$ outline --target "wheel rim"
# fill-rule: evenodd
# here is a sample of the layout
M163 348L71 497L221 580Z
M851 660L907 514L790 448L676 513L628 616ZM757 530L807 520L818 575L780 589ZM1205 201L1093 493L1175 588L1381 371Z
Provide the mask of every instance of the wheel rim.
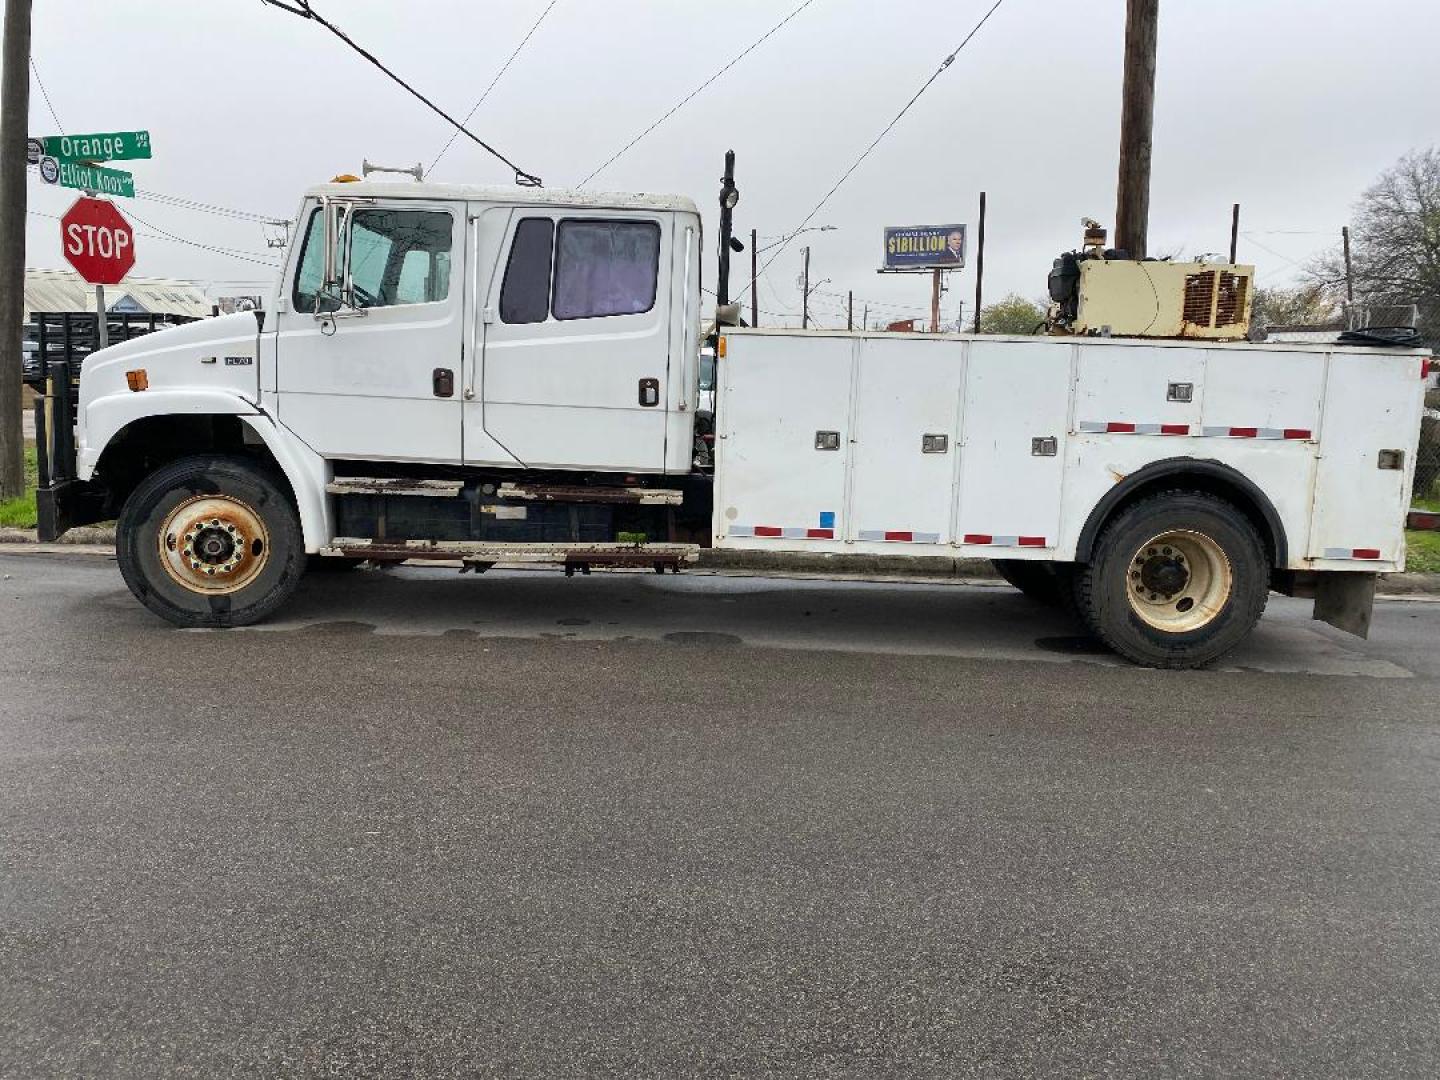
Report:
M259 515L243 501L225 495L202 495L190 498L171 511L159 529L159 552L162 564L177 583L194 592L209 595L232 593L244 587L263 570L269 559L270 545L268 531Z
M1151 627L1171 633L1183 633L1203 628L1220 615L1233 591L1233 573L1229 559L1217 541L1201 533L1185 530L1173 530L1156 536L1138 548L1127 567L1127 595L1132 611Z

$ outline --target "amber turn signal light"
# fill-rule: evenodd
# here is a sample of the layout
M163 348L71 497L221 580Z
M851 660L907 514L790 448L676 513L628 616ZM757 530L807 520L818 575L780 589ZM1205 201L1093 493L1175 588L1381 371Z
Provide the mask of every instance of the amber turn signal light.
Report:
M148 375L146 369L136 369L125 372L128 386L131 391L139 392L148 389Z

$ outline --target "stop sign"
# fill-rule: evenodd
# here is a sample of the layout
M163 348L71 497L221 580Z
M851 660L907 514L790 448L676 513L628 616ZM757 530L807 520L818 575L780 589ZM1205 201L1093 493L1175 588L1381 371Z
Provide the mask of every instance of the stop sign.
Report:
M133 230L110 201L82 196L61 218L62 250L67 260L89 284L114 285L119 283L133 266L135 259Z

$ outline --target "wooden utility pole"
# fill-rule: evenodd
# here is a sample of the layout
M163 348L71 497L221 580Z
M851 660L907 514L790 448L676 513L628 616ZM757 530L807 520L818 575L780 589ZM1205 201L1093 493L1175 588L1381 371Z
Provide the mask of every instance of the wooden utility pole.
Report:
M1155 75L1159 0L1127 0L1127 15L1125 35L1123 93L1115 229L1115 246L1137 259L1147 255Z
M1347 317L1348 315L1348 307L1354 303L1353 284L1353 273L1351 251L1350 229L1346 225L1342 230L1342 236L1345 270L1345 276L1347 303Z
M1229 255L1229 261L1232 265L1236 263L1238 248L1238 241L1240 217L1240 203L1233 204Z
M28 130L31 24L31 0L5 0L3 69L0 73L0 499L18 498L23 492L22 374L27 194L26 146ZM55 438L71 438L71 432L57 432Z
M752 228L750 236L751 270L750 276L751 310L751 327L759 327L758 315L757 260L757 231Z
M932 287L930 333L939 333L939 314L943 271L937 268L932 271Z
M853 290L848 291L847 312L847 330L853 330Z
M980 334L980 316L983 294L984 255L987 200L986 192L982 191L979 197L979 211L976 252L976 279L973 333ZM957 332L962 332L962 326L957 323Z
M810 278L810 249L807 245L803 250L802 290L803 294L802 303L802 329L808 328L808 298L810 294L809 282Z

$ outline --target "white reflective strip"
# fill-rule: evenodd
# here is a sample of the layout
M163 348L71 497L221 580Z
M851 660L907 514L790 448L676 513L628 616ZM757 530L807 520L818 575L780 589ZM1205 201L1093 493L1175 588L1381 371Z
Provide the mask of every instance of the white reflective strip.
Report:
M754 526L741 526L731 525L728 531L728 535L732 537L752 537L754 534Z
M913 542L920 543L938 543L940 539L939 533L921 533L917 532L913 534Z
M860 540L865 541L882 541L886 538L884 531L868 530L860 530L858 534Z
M1256 438L1280 440L1284 439L1284 429L1279 429L1259 428L1257 432Z
M785 527L782 531L783 538L797 538L802 539L807 538L807 529L803 528Z
M1324 551L1324 558L1328 559L1349 560L1354 560L1353 549L1343 548L1326 548Z
M1102 422L1080 421L1078 425L1078 430L1083 433L1106 433L1109 424Z
M991 546L1019 547L1019 536L998 536L992 536Z
M1156 423L1135 424L1135 433L1140 434L1161 434L1161 425Z
M1229 437L1230 433L1230 426L1221 427L1205 426L1202 429L1202 435L1208 437Z

